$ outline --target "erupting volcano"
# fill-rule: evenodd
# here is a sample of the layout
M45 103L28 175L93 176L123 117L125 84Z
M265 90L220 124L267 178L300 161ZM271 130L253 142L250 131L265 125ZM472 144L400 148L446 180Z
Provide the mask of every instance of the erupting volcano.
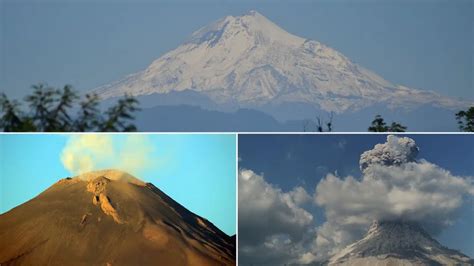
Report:
M168 196L152 184L143 182L129 174L116 170L105 170L83 174L75 177L62 179L31 200L10 210L0 216L0 265L7 265L53 265L149 265L158 263L162 265L235 265L235 245L234 238L225 234L206 219L191 212Z

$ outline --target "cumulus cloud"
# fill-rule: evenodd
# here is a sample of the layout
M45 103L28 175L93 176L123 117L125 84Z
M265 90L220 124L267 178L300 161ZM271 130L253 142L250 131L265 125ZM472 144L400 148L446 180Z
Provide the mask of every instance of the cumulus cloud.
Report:
M287 235L283 234L269 235L264 242L253 245L245 245L240 243L240 235L239 238L239 265L295 265L307 264L314 261L314 255L307 252L308 248L306 243L311 244L311 237L315 234L310 230L303 240L297 241L291 240Z
M311 196L306 192L306 190L302 187L299 186L294 188L289 192L288 193L292 200L296 205L300 205L305 203L311 200Z
M474 186L470 178L456 176L444 169L425 160L416 160L419 149L411 138L399 138L395 136L388 136L386 144L378 144L371 150L364 152L360 159L360 167L363 175L360 180L350 176L342 178L329 173L317 186L315 196L315 203L324 208L326 216L326 222L318 228L317 235L314 245L319 257L324 258L362 237L370 223L374 220L405 220L419 223L432 233L437 233L456 219L457 211L462 204L465 197L469 195L474 195Z
M69 138L61 154L61 161L63 165L71 174L76 175L96 170L107 168L114 168L136 174L152 166L152 158L153 146L147 136L143 135L137 135L117 136L117 138L125 138L114 146L114 140L112 135L98 134L85 134L83 135L74 135Z
M314 217L310 213L300 206L311 199L311 198L304 188L300 187L296 187L288 192L284 192L280 189L268 183L263 176L255 173L251 170L241 169L238 176L239 195L238 199L239 207L239 258L242 263L259 263L263 262L267 263L274 262L297 261L304 250L302 244L304 239L315 234L307 234Z

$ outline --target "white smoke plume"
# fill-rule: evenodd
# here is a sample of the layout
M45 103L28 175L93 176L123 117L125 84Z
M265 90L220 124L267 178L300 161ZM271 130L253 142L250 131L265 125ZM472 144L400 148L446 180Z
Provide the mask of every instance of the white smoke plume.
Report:
M63 165L72 175L79 175L88 172L107 168L111 168L120 170L135 174L139 174L153 165L153 157L152 159L153 148L152 144L146 135L124 135L118 136L99 134L85 134L83 135L72 135L67 142L61 153L61 161Z
M316 186L315 203L324 208L326 216L326 222L318 228L314 249L319 258L325 258L362 237L370 223L375 220L400 220L417 222L432 233L437 233L456 219L457 211L462 204L465 197L474 195L474 186L471 178L456 176L444 169L425 160L415 160L419 150L414 140L405 137L387 136L387 143L375 145L374 149L364 152L360 159L360 165L363 175L360 180L350 176L343 178L329 174Z

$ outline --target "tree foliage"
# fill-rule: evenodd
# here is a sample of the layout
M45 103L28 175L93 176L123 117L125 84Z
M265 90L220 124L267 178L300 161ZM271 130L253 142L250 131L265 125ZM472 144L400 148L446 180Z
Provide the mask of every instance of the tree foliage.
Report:
M314 124L315 128L317 132L332 132L333 128L333 114L332 112L328 115L328 119L326 120L323 119L319 116L316 117L316 121L309 120L309 119L304 121L303 127L303 131L306 132L312 131L311 128L311 124Z
M460 130L466 132L474 132L474 106L472 106L466 111L463 110L456 113L456 119Z
M388 126L385 122L381 115L376 115L374 119L371 123L371 125L368 129L369 132L405 132L407 128L407 127L400 124L401 123L393 122Z
M25 97L24 101L28 107L27 111L21 110L21 104L15 100L10 100L3 92L0 96L0 129L6 132L25 132L29 131L46 132L74 132L97 131L136 131L136 126L132 123L134 119L133 113L139 110L138 102L134 97L126 95L115 104L106 110L104 115L100 112L99 105L100 100L97 94L86 94L83 100L74 90L70 85L66 85L61 89L55 89L44 84L32 85L33 92ZM72 115L73 109L78 109L77 114Z

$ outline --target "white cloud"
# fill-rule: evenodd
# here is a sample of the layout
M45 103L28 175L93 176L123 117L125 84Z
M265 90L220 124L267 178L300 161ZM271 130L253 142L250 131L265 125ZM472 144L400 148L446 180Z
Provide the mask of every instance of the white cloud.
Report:
M311 197L306 191L303 187L298 186L288 193L291 198L291 199L296 205L300 205L305 203L311 200Z
M292 241L286 234L269 235L264 242L252 245L242 245L239 241L239 265L282 265L305 264L312 258L307 251L307 247L305 247L305 240L297 241ZM308 234L309 236L313 234Z
M297 260L299 255L303 252L300 242L308 236L307 232L311 227L313 216L307 211L300 206L311 199L308 193L301 187L296 187L288 192L284 192L280 189L266 182L262 175L258 175L251 170L240 169L239 172L239 203L239 255L242 261L250 260L254 263L261 260L266 261Z

